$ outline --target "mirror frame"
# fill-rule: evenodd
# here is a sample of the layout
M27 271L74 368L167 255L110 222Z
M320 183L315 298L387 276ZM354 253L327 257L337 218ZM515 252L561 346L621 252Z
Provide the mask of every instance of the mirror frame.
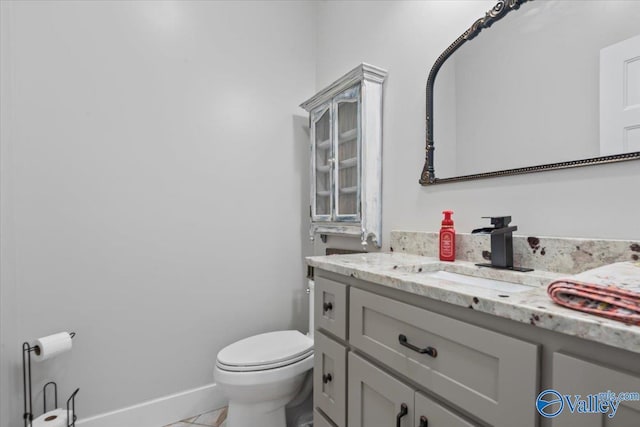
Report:
M512 11L517 9L523 4L531 0L499 0L496 5L481 18L477 20L440 55L435 62L429 74L426 87L426 152L425 163L418 183L424 186L442 183L466 181L492 177L513 175L593 165L640 159L640 152L633 152L568 161L532 166L501 170L489 172L443 178L436 178L434 164L434 151L435 147L433 135L434 101L434 82L441 67L452 54L463 45L474 38L484 29L489 27Z

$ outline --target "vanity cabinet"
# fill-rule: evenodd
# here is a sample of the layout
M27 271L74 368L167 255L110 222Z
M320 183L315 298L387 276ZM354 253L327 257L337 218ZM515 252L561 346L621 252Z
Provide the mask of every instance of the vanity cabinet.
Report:
M314 383L314 405L318 413L325 417L322 422L329 422L338 427L438 426L449 427L483 425L499 427L535 427L537 417L532 397L538 394L538 346L534 344L450 318L425 309L324 277L316 277L315 313L316 329ZM328 301L333 309L340 308L347 302L347 309L330 313L324 310Z
M640 376L630 373L612 369L561 353L553 353L553 389L564 395L568 394L572 396L580 395L583 400L589 395L594 395L611 391L617 394L623 392L635 392L640 393ZM610 417L606 414L587 414L571 413L566 402L561 413L553 419L553 427L638 427L640 423L640 400L630 400L621 402L614 416ZM559 405L550 407L550 411L556 411Z
M340 234L360 237L364 246L369 237L375 245L381 247L381 170L382 136L382 86L387 73L382 69L366 64L363 63L300 105L310 114L311 188L310 208L311 222L310 234L312 239L317 235Z

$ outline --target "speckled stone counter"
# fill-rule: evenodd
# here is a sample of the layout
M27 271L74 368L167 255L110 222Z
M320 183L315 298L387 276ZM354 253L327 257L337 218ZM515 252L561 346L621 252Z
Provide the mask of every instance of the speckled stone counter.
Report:
M436 258L395 252L307 257L307 264L313 267L404 291L409 293L468 308L515 321L601 343L640 354L640 327L568 309L554 304L546 294L546 284L566 274L541 270L526 273L482 268L469 261L441 262ZM431 274L437 270L520 284L511 288L508 283L499 289L493 289L477 286L461 284L435 277Z

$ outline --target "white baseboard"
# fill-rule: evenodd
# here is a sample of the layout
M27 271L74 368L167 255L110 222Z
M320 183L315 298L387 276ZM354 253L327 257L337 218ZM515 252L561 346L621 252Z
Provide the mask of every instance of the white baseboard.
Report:
M92 417L78 420L76 424L83 427L159 427L225 406L227 403L219 388L214 383L205 386L163 397Z

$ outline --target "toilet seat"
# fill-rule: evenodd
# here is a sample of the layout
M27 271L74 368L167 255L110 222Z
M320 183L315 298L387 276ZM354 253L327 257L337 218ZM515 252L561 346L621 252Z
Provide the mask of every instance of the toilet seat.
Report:
M270 332L257 335L236 342L222 349L218 354L216 365L221 370L232 372L253 372L279 368L296 363L307 358L313 354L313 340L296 330Z

